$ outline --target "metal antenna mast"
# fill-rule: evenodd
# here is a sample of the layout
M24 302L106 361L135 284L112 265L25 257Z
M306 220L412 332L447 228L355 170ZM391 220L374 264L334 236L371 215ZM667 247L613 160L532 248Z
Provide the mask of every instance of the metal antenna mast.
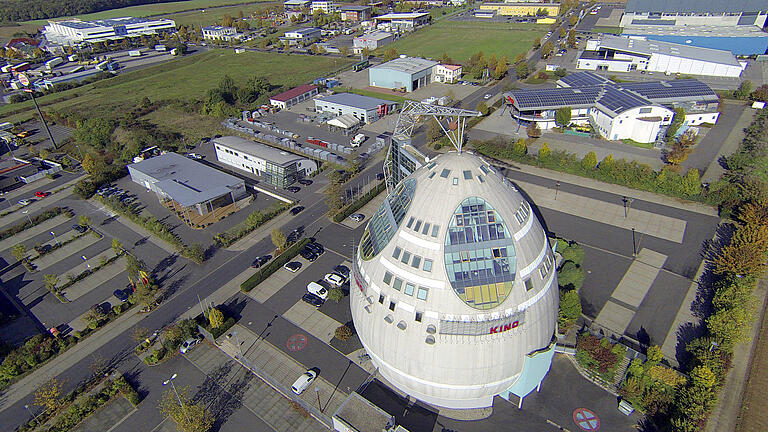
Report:
M406 142L410 139L414 129L421 116L430 116L434 118L442 130L459 153L461 153L463 146L466 118L471 117L481 117L481 112L410 101L406 101L398 116L393 133L392 140L384 165L388 193L392 191L396 185L396 180L393 175L393 169L392 152L399 142ZM443 124L442 120L447 120L447 127Z

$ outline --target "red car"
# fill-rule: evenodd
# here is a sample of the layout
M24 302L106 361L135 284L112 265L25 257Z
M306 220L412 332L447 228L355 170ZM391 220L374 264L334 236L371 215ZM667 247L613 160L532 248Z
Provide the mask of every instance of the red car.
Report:
M50 196L50 192L49 192L38 191L34 193L34 196L39 198L43 198L48 196L49 194Z

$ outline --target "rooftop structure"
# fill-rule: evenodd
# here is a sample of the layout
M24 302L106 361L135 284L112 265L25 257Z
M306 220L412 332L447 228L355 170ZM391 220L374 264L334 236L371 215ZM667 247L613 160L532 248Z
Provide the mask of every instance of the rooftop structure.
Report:
M438 62L415 57L400 57L370 68L375 70L376 68L385 69L411 74L419 72L423 70L431 68L438 64Z
M490 2L479 5L480 11L496 11L499 15L506 16L558 16L560 8L560 3L519 2Z
M270 98L270 103L283 109L289 108L294 105L309 99L318 93L318 88L314 85L306 84L294 88L285 92L275 95Z
M317 170L317 163L305 157L250 140L234 136L215 137L213 142L217 160L240 170L256 175L265 176L265 183L284 188Z
M717 14L768 11L768 4L763 0L712 0L704 2L697 0L677 0L673 2L665 0L627 0L625 11L631 13L651 13L655 12L669 14Z
M401 56L401 57L379 65L369 68L369 81L371 86L394 89L404 89L409 92L425 86L432 82L432 70L438 63L434 61L418 58Z
M97 42L111 40L118 40L128 37L137 37L175 30L176 25L174 21L169 19L152 19L129 17L123 17L102 20L86 21L78 19L73 19L58 21L50 21L42 31L49 42L64 45L78 45L85 42Z
M390 28L394 30L412 30L428 23L431 19L431 15L426 12L415 12L413 13L390 13L374 17L374 20L377 25L386 29Z

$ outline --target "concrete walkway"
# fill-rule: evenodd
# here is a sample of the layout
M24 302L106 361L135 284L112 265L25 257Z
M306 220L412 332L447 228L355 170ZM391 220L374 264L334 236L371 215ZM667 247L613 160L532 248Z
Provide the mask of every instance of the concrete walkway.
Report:
M160 239L150 232L132 221L128 217L124 217L114 212L109 208L94 198L87 201L96 208L111 217L119 218L119 221L124 225L141 236L147 238L152 243L171 254L179 254L175 247Z
M10 237L0 241L0 250L10 249L17 244L22 243L42 233L49 232L55 227L69 220L69 217L63 215L59 215L47 220L37 225L20 232Z
M53 265L70 256L78 253L89 246L94 244L101 240L101 239L92 234L81 237L74 241L48 254L44 255L33 262L39 271L43 270Z
M550 209L629 230L634 228L641 233L678 243L682 243L686 227L686 221L646 211L631 208L631 203L625 216L624 203L613 203L574 194L558 191L556 200L554 191L547 187L519 181L515 182L528 194L538 206Z
M125 258L121 258L91 274L80 281L72 285L63 292L64 296L70 301L74 301L112 279L125 271L126 266L125 262ZM121 286L109 287L113 290L117 289L121 289L125 286ZM114 252L109 249L109 253L114 257ZM127 284L127 277L125 281Z
M753 121L756 111L751 108L747 108L741 114L725 140L724 143L701 177L701 182L710 183L718 180L725 170L719 162L721 157L730 155L737 151L745 136L744 129Z
M704 271L706 265L706 261L702 260L697 272L690 285L685 297L682 302L668 333L661 347L664 355L673 367L680 367L677 358L677 349L679 341L679 336L678 331L690 325L696 325L700 322L700 318L696 317L693 312L693 308L698 296L699 281Z
M319 311L316 307L312 306L301 300L299 300L281 316L287 320L310 333L318 339L330 345L335 336L335 330L343 324Z
M629 268L620 282L614 290L611 297L605 304L597 316L595 323L619 336L623 335L629 325L637 310L647 294L668 256L646 249L641 249L634 261Z

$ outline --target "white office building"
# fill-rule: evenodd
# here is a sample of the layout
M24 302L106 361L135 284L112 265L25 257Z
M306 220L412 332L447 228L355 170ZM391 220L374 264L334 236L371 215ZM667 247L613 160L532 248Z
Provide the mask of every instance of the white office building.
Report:
M433 82L450 83L455 83L460 80L462 73L462 66L458 65L438 64L433 69Z
M353 52L359 54L363 49L367 49L371 51L389 44L394 41L394 37L391 33L380 31L376 31L364 34L353 39Z
M319 11L325 14L331 14L337 12L340 6L333 1L325 0L316 0L311 2L311 9L312 15L318 11Z
M309 175L317 170L317 163L302 156L239 137L231 136L226 136L213 139L217 160L231 167L256 175L264 177L267 184L284 188Z
M397 106L396 102L350 93L339 93L331 95L322 95L318 96L314 99L315 109L318 112L334 114L340 116L345 115L349 115L361 122L366 124L374 122L388 114L395 112Z
M91 21L85 21L78 19L73 19L58 21L51 21L43 28L43 34L48 42L61 45L78 45L85 43L119 40L128 37L137 37L175 31L176 23L171 19L149 19L129 17L107 19Z
M611 72L649 71L670 74L684 74L736 78L740 76L748 62L739 62L730 51L711 49L666 42L616 36L604 34L597 39L589 40L584 50L577 61L577 68L587 70L601 70Z
M305 44L313 42L321 38L321 30L317 28L313 27L307 28L302 28L291 31L284 32L284 37L281 39L289 41L292 44Z
M203 39L208 40L218 40L225 41L238 40L244 35L237 32L237 29L233 27L215 26L207 26L202 28Z

